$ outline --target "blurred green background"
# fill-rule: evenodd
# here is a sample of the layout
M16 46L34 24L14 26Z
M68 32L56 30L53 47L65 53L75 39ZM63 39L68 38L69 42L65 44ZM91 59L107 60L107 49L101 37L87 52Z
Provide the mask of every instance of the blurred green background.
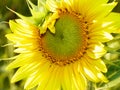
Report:
M13 58L10 58L14 56L13 49L14 49L12 45L12 44L8 43L10 42L6 40L5 34L12 32L9 29L8 21L11 19L15 19L18 18L13 12L9 11L6 7L8 7L15 11L20 13L26 16L30 16L31 15L27 5L26 0L0 0L0 90L23 90L24 81L20 81L16 83L12 84L10 82L11 77L12 77L15 70L10 71L6 71L5 69L7 65L12 61L8 60ZM108 73L105 74L108 78L110 82L106 84L102 83L94 83L90 84L89 89L90 90L95 90L93 89L100 90L120 90L120 34L113 34L114 38L113 40L106 43L105 44L105 48L109 51L102 58L105 62L107 65L108 69ZM115 7L113 11L116 12L120 12L120 0L116 0L119 2L117 6ZM36 4L37 2L37 0L31 0L32 2ZM92 88L91 89L91 84L94 87ZM114 0L110 0L110 2L112 1Z

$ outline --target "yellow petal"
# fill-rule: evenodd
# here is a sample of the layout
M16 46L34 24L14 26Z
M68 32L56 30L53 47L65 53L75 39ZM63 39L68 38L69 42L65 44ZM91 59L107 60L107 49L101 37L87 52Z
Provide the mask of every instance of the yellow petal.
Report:
M103 72L107 72L107 68L104 62L100 59L92 59L88 57L86 57L87 62L88 62L92 65L94 66L99 70Z
M47 0L46 3L47 8L51 11L54 12L55 12L58 7L58 3L53 0Z
M46 89L46 85L47 85L51 77L51 73L53 72L55 68L52 66L50 67L49 65L49 68L47 72L46 72L44 76L42 76L42 80L37 80L39 81L39 85L37 89L38 90L45 90Z
M37 67L38 67L40 63L36 63L35 61L35 63L27 64L18 69L14 76L12 78L11 82L13 83L18 81L22 79L27 77L28 76L33 72L34 72Z
M85 62L85 59L80 62L82 68L81 69L82 73L85 75L87 79L95 82L99 82L100 81L96 75L97 73L95 71L95 74L93 70L91 70L91 66L90 68Z
M51 24L48 25L48 29L53 33L55 33L55 26L54 25L56 21L52 21Z
M94 82L104 81L102 82L108 82L107 78L97 69L96 70L95 66L90 64L84 59L84 62L82 62L85 66L84 67L85 73L88 78L91 78L91 76L95 77L93 79ZM89 77L88 75L89 72Z
M95 41L97 40L101 42L107 42L113 39L113 36L110 33L107 32L104 32L104 31L92 32L89 35L91 37L90 42ZM96 30L97 31L97 30Z
M92 58L97 59L103 56L106 52L105 48L104 50L104 45L103 45L100 43L96 44L94 44L89 46L90 49L87 50L87 55Z
M71 81L72 77L70 73L71 71L71 69L69 69L69 65L64 67L63 75L62 86L64 90L70 90L71 88L72 83L71 85L72 82Z
M120 21L119 23L120 19L120 14L119 13L115 13L113 12L111 13L104 19L103 24L106 23L110 23L109 26L108 24L104 30L110 33L120 33L120 28L119 30L120 26Z
M85 75L84 77L81 71L80 72L78 68L82 68L81 67L78 62L74 64L73 63L73 67L74 77L75 78L74 81L76 82L77 86L76 86L78 90L86 90L87 85L87 81L85 77Z
M49 79L48 83L45 88L47 90L56 90L54 89L59 90L60 90L61 86L60 88L60 79L58 78L59 76L60 71L58 70L60 69L59 66L55 65L56 66L53 65L52 71L50 75L51 75L50 79ZM53 84L52 86L50 85ZM54 68L54 69L53 70L53 68Z
M45 77L46 74L48 74L47 72L48 72L49 69L49 63L47 62L40 65L38 68L35 70L35 72L33 72L33 74L30 75L30 77L27 80L24 87L25 89L30 89L38 85L40 82L43 82L43 81L45 78L42 77ZM44 82L45 82L45 81Z

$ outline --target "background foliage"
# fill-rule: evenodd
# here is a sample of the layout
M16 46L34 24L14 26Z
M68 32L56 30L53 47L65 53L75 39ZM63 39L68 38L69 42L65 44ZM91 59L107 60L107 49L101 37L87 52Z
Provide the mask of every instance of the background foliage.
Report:
M12 84L11 85L10 80L12 76L15 71L16 70L11 71L7 71L5 70L6 66L10 63L10 58L11 60L14 55L13 50L14 49L12 45L8 44L10 42L6 39L5 35L6 33L10 33L8 22L11 18L12 19L18 18L15 14L8 10L6 7L8 7L15 11L27 16L31 15L30 14L29 10L27 6L26 0L0 0L0 90L23 90L24 81L20 81L14 84ZM120 34L113 34L114 38L114 39L106 43L105 44L105 48L109 51L103 56L105 57L102 57L104 61L107 65L108 69L108 72L106 74L109 80L109 83L106 84L102 83L90 83L88 87L89 90L95 90L93 89L100 90L120 90ZM117 6L115 7L113 11L116 12L120 12L120 0L115 0L119 2ZM32 2L36 4L37 0L31 0ZM114 0L110 0L110 2L112 1Z

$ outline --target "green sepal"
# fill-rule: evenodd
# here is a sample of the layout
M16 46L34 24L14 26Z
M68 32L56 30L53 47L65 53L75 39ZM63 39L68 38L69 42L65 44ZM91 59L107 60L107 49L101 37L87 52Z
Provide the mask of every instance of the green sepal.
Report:
M45 2L40 0L38 0L38 5L34 5L30 0L27 0L28 6L32 15L33 18L37 24L38 25L40 25L41 24L43 19L45 18L48 13L48 11L45 5Z
M14 13L23 20L31 24L37 25L37 24L33 18L31 15L31 17L27 17L20 14L7 7L7 9L8 9Z

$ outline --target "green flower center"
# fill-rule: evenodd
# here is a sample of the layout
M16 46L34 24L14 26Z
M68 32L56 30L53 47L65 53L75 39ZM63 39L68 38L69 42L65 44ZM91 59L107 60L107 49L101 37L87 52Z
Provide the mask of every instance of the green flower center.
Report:
M48 29L47 32L43 35L42 36L42 44L43 52L44 52L46 57L50 59L51 61L56 63L59 64L67 64L74 61L78 59L83 55L80 54L84 52L83 48L84 42L85 39L83 38L84 36L82 28L80 22L79 18L74 15L68 13L64 13L66 14L61 15L59 19L57 20L55 24L56 32L55 34L51 33Z

